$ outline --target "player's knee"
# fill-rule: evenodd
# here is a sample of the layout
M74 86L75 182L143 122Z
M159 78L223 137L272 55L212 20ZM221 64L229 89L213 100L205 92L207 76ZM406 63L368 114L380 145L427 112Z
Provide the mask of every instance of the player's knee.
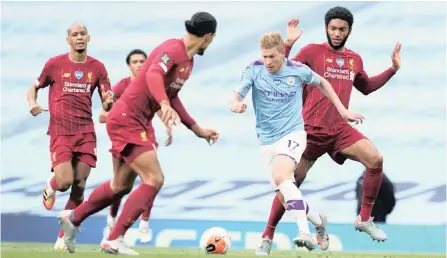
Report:
M381 168L383 165L383 157L379 154L381 153L376 152L375 154L370 156L367 161L367 165L366 163L367 168Z
M283 155L279 155L275 157L274 163L272 169L272 175L274 183L278 186L279 185L286 180L288 180L293 178L293 174L295 167L295 161L289 157Z
M82 180L74 180L72 187L71 194L72 195L73 195L77 198L83 198L83 195L85 190L86 180L84 179Z
M128 194L132 191L133 185L125 184L119 184L114 187L113 190L115 193L116 194L120 196L124 196Z
M164 176L162 172L158 173L152 173L149 175L145 176L141 176L142 183L150 185L157 189L161 189L164 183Z
M60 177L56 176L56 182L59 188L58 190L61 192L64 192L68 190L72 186L73 182L73 178L68 177Z
M289 175L283 171L274 171L273 174L273 180L276 186L278 186L284 182L285 181L289 179L290 179L290 175Z

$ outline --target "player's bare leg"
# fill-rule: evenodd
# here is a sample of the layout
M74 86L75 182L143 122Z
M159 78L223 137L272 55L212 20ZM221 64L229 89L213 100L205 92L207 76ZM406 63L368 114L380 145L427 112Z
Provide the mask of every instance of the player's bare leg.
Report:
M152 207L153 201L164 183L164 176L158 161L156 152L153 150L144 152L137 157L131 162L130 166L140 177L142 182L129 196L123 207L123 210L107 240L102 242L101 246L106 252L133 255L139 254L127 247L124 241L124 236L127 231L140 216L141 216L145 209Z
M382 229L378 228L372 220L371 215L373 206L381 185L382 179L383 158L371 142L367 139L363 139L342 150L341 154L345 155L347 158L361 162L366 168L366 172L363 181L363 191L362 204L360 214L356 219L354 223L356 230L367 233L373 240L384 241L387 239L387 235Z
M66 210L70 210L74 209L82 203L84 199L84 193L87 179L90 173L91 168L88 164L78 161L73 161L74 173L74 179L73 183L71 187L71 191L70 196L64 209ZM57 240L55 244L54 249L59 250L68 250L64 242L63 236L64 236L62 227L61 228Z
M71 160L56 165L53 169L53 172L49 178L47 182L46 186L43 192L42 199L44 207L48 210L52 209L55 203L56 197L56 191L64 192L68 190L71 186L73 182L74 178L74 172Z

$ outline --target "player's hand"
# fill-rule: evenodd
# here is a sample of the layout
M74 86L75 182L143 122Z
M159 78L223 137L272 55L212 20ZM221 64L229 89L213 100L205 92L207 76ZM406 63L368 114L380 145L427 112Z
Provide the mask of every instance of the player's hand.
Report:
M113 103L114 97L115 95L113 91L109 90L110 91L105 92L104 97L105 103L109 104Z
M245 103L241 102L236 102L236 101L232 103L230 110L235 113L244 113L246 111L247 105Z
M198 132L197 136L201 138L203 138L208 142L210 146L217 142L217 141L219 137L220 136L218 132L212 129L202 129Z
M165 142L165 146L168 146L172 144L172 129L171 127L167 127L167 133L168 137Z
M49 110L47 109L45 109L40 106L41 105L36 104L32 104L31 106L30 104L30 113L34 116L36 116L42 112L45 111L45 112Z
M303 32L303 29L298 29L299 21L299 19L293 19L289 21L287 27L287 31L285 43L289 46L291 47L301 36Z
M179 125L181 121L180 122L180 118L177 112L172 108L168 102L163 101L160 105L161 109L162 115L161 119L163 123L164 123L166 127L171 128L173 124L174 125Z
M363 122L364 118L362 115L354 113L348 110L347 110L342 113L341 114L342 118L349 122L353 123L358 124Z
M391 56L392 60L392 68L396 73L400 68L401 62L400 60L400 56L401 44L398 42L397 42Z

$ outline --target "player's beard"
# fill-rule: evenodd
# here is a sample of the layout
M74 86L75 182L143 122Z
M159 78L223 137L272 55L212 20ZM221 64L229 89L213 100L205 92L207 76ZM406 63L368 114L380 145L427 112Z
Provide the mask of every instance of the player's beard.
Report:
M344 38L337 46L333 45L330 37L328 32L326 31L327 40L329 45L335 50L339 50L339 49L343 48L346 43L349 36L349 35Z
M200 48L197 53L198 55L203 56L205 52L205 49L201 48Z
M86 49L84 48L82 49L76 49L75 51L79 54L83 54L84 53Z

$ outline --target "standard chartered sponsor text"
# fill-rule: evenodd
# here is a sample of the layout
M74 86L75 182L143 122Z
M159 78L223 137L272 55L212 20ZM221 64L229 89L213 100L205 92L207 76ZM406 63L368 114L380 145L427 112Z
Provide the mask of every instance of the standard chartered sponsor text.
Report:
M325 72L324 75L325 78L339 79L342 80L350 80L349 71L349 69L340 69L331 67L327 67Z
M78 93L86 93L90 92L91 84L80 83L64 82L63 92Z

